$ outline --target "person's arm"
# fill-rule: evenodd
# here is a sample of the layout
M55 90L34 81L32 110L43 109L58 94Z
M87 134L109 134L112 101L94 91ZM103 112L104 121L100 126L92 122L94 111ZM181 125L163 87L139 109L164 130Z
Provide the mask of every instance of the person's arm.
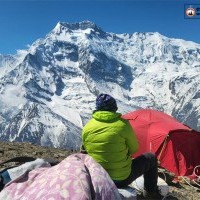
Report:
M85 145L86 133L84 130L85 126L82 131L82 145L80 149L80 153L87 154L87 152L84 145Z
M138 141L136 137L136 135L133 129L129 123L127 123L126 136L126 143L128 147L130 155L131 155L136 152L137 152L138 148L139 150L139 145Z
M82 144L80 151L80 153L87 154L87 150L86 152L84 145Z

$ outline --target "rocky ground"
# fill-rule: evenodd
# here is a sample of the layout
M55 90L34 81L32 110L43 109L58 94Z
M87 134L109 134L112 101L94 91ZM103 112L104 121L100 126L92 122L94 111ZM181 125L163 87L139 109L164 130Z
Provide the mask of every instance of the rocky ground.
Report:
M63 160L65 158L69 155L76 152L70 152L63 149L58 149L54 148L37 146L29 143L20 143L14 142L16 143L6 142L0 142L0 162L2 162L11 158L21 156L29 156L37 158L48 158L55 159L59 161ZM178 183L173 183L172 179L173 177L171 174L162 169L159 169L159 176L164 179L166 180L170 187L170 194L166 197L163 199L170 200L200 200L200 188L196 185L190 185L188 184L183 180ZM0 165L0 170L10 165L7 164L5 165ZM142 200L142 196L138 195L138 200Z

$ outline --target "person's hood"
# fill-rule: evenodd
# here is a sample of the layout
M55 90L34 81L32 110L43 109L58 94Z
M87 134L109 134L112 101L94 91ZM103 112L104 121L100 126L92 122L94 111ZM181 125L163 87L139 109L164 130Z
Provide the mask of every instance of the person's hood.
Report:
M98 121L107 122L112 122L118 120L121 116L121 114L116 112L104 111L95 111L93 114L93 118Z

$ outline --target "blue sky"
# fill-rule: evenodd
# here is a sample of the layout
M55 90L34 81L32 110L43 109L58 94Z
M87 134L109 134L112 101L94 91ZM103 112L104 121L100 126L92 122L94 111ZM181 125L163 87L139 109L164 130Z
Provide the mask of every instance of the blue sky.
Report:
M184 4L200 4L200 0L151 0L0 0L0 54L15 54L17 49L26 49L28 44L32 44L36 39L46 37L44 36L54 28L58 21L67 22L79 22L85 20L89 20L95 23L105 31L109 32L118 33L151 32L158 32L168 37L185 39L186 40L194 41L200 44L200 19L184 19Z

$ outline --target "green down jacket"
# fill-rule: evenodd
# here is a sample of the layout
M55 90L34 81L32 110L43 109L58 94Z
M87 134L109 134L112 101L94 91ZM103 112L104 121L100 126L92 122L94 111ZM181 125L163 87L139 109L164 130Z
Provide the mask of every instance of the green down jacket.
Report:
M87 123L83 129L82 134L83 145L88 154L96 160L100 164L101 164L108 173L113 180L123 180L127 178L130 174L131 170L131 159L130 155L138 150L138 143L134 132L132 128L127 120L121 118L121 115L122 114L108 111L96 111L93 115L91 120Z

